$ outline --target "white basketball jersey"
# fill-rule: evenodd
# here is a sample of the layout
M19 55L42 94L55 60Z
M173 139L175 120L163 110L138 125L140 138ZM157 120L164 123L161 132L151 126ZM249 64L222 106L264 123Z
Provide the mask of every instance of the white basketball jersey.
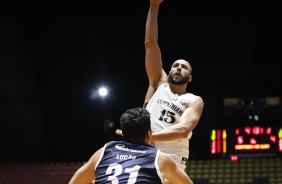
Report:
M156 91L146 106L146 108L151 114L151 126L153 133L169 127L175 124L177 124L180 117L188 105L189 100L194 94L188 93L179 96L176 94L172 93L169 85L166 81L165 83L161 84ZM179 139L172 141L155 141L155 146L162 151L171 155L177 162L181 167L185 169L185 164L188 159L189 155L189 140L192 136L192 132L185 138Z

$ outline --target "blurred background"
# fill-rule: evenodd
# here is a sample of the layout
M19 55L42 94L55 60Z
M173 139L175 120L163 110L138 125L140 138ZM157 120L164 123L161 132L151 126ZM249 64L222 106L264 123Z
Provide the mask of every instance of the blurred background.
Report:
M0 40L0 163L39 162L62 162L85 161L107 141L121 139L113 133L119 126L119 117L126 109L143 105L144 99L148 84L144 63L145 52L144 47L145 23L150 0L140 0L136 1L122 0L42 1L34 1L2 0L0 4L1 19ZM278 155L282 150L281 135L279 151L279 132L282 125L281 113L282 55L282 27L281 16L282 0L256 1L249 0L211 1L165 0L161 6L159 14L159 43L163 57L164 69L168 72L173 61L180 58L187 59L193 67L193 82L189 84L187 91L202 96L205 103L203 115L193 134L190 144L190 159L210 159L216 154L228 157L234 153L223 152L219 147L212 155L212 130L232 136L237 128L254 127L271 128L271 135L275 135L274 146L267 153ZM107 87L108 95L103 97L99 96L97 91L101 87Z

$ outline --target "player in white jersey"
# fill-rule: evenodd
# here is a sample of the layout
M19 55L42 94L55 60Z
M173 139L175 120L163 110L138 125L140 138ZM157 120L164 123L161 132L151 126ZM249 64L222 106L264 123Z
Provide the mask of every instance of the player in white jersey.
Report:
M149 102L144 105L149 112L151 112L152 131L157 132L170 127L177 123L188 105L190 97L191 98L195 96L191 93L187 93L179 96L176 94L172 93L168 82L164 82L159 86L157 90L149 101ZM192 130L187 137L173 140L169 141L154 141L155 146L162 151L171 155L182 169L185 169L185 165L189 155L189 140L192 135Z
M151 114L151 119L153 135L153 139L157 148L173 156L181 168L185 169L189 153L189 140L192 135L192 130L195 128L199 121L203 111L204 103L201 97L187 92L188 83L192 81L192 68L188 62L183 59L179 59L173 62L171 69L167 75L162 66L162 58L160 49L158 45L158 12L160 5L164 0L150 0L150 5L146 21L145 46L146 53L145 58L145 62L146 70L149 81L149 85L144 103L147 109Z
M149 85L145 99L144 105L151 114L151 118L153 137L156 147L165 152L171 154L181 168L185 170L189 152L189 140L192 135L192 130L195 128L199 121L203 111L204 103L201 97L187 92L188 83L192 81L192 68L186 60L180 59L174 61L168 74L168 76L162 67L162 58L159 46L158 45L158 13L159 7L163 0L150 0L150 6L147 17L145 39L145 48L146 52L145 61L146 70L149 81ZM118 130L115 132L119 135L122 135L122 131Z

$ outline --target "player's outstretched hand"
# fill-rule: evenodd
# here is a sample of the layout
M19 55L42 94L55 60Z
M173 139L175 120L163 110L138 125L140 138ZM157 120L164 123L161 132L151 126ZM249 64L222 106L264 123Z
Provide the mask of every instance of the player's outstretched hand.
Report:
M122 136L122 130L118 129L115 131L116 134Z

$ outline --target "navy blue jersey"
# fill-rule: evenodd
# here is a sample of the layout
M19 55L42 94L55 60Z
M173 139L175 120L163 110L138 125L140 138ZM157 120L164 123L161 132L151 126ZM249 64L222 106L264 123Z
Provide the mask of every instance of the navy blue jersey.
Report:
M96 166L96 178L93 183L98 184L162 184L162 177L159 170L158 163L159 150L153 146L149 144L145 143L139 143L124 141L112 141L107 143L104 147L104 151L101 157Z

